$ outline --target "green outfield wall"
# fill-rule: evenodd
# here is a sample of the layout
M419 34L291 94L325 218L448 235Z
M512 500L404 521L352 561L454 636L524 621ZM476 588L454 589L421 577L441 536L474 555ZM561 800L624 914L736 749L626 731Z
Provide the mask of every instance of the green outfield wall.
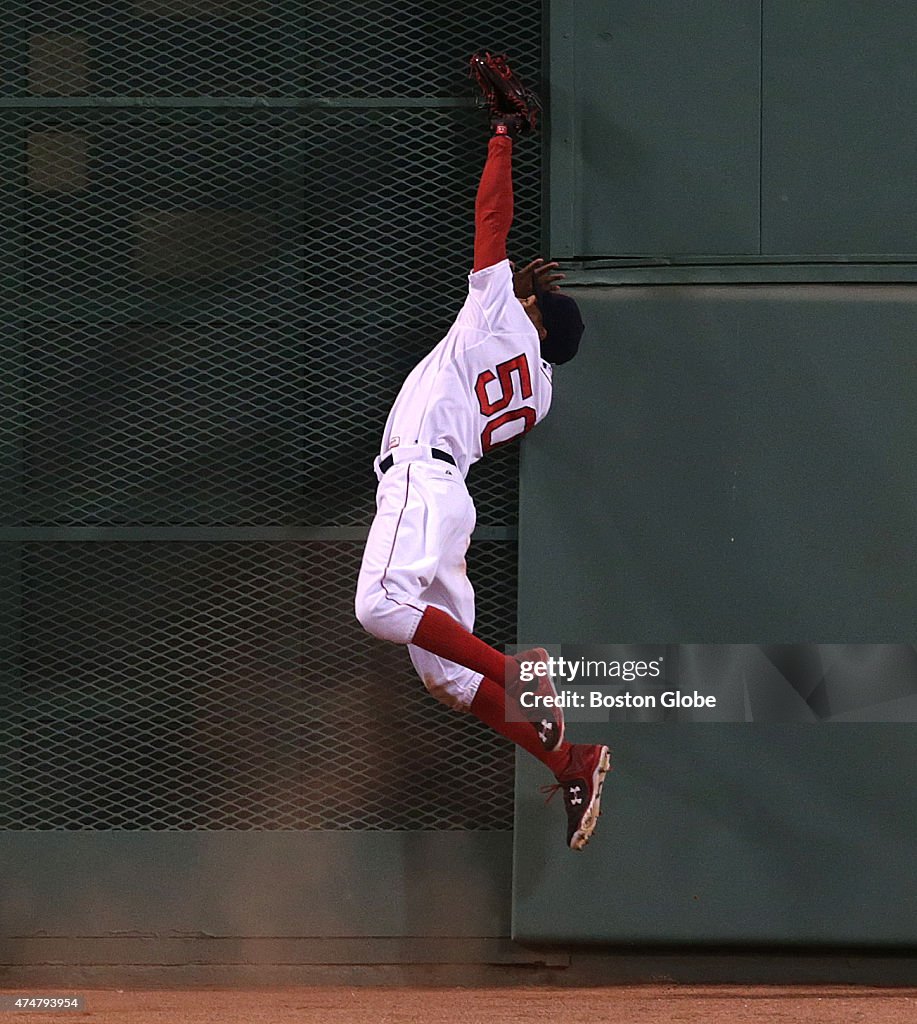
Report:
M917 402L913 388L917 307L912 286L740 285L725 286L655 285L577 288L588 331L576 362L556 369L553 413L525 444L521 483L519 640L527 644L883 643L909 641L917 618L915 558L917 495ZM575 741L608 743L615 753L598 834L584 853L575 857L563 846L560 825L536 793L546 771L520 757L517 779L513 936L531 942L686 945L913 946L917 941L917 804L911 782L917 750L913 700L899 723L831 720L830 699L814 703L810 725L580 721L570 731Z
M797 3L776 0L659 5L624 1L550 5L553 128L550 139L550 251L564 255L588 330L577 362L558 369L552 417L525 443L521 487L519 640L526 644L909 643L917 620L917 449L915 264L917 216L909 124L917 106L917 81L910 56L917 36L917 12L911 4ZM535 791L545 772L521 757L517 777L513 934L524 941L670 945L915 946L917 810L911 782L917 745L912 712L896 722L827 722L813 712L811 725L575 722L573 739L609 743L616 753L598 836L580 858L572 859Z
M511 259L560 258L590 327L579 360L558 372L554 413L526 442L520 489L519 449L510 447L471 471L479 524L469 556L481 635L495 641L682 642L906 642L914 617L914 352L917 209L911 177L917 13L910 3L707 0L693 4L555 0L515 10L487 3L359 5L158 0L112 5L6 3L0 55L0 872L0 974L97 966L272 965L544 962L508 935L538 943L906 944L914 938L910 728L753 732L731 727L573 726L574 738L610 738L618 756L601 837L578 861L563 849L560 809L533 802L540 771L514 754L478 722L450 714L425 694L402 651L368 638L352 617L353 587L373 509L372 456L400 380L447 329L464 296L485 135L464 61L480 45L504 52L545 97L545 132L517 146Z

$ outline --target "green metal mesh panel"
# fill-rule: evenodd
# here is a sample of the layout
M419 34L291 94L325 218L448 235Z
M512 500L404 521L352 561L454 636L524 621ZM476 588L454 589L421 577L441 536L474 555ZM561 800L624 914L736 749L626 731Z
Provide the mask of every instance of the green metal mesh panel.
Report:
M6 72L3 94L17 96L172 96L357 97L446 98L463 94L463 60L481 45L512 52L521 71L530 76L538 71L541 5L499 10L485 0L464 0L463 4L409 2L309 0L126 0L115 3L82 3L63 0L8 1L4 6Z
M19 563L21 617L18 643L5 631L0 652L7 669L0 682L4 787L0 788L0 828L466 829L511 827L511 748L470 716L459 716L432 700L416 676L404 650L364 634L352 615L353 589L362 546L354 543L47 543L22 544ZM515 604L506 600L507 581L514 577L515 547L504 542L473 543L468 561L479 588L479 626L483 634L503 640L514 633Z
M470 718L450 714L425 693L402 650L368 638L353 619L352 600L362 544L357 538L372 519L375 480L370 469L388 408L409 368L443 335L463 300L471 260L473 198L485 152L484 117L474 109L463 60L479 45L509 51L530 80L540 75L540 6L511 14L488 5L336 4L247 0L131 0L105 5L57 2L5 4L0 51L0 322L0 771L1 828L506 828L511 816L511 749ZM478 631L497 644L515 639L515 544L479 540L469 560L479 600ZM484 528L515 525L518 451L509 448L474 469L469 480ZM539 148L530 141L516 152L516 221L509 255L521 261L537 254L540 215ZM81 541L77 528L125 529L124 541ZM349 771L347 795L330 804L323 778ZM299 531L299 540L268 536L277 527ZM155 527L170 527L181 539L154 539ZM227 541L222 528L243 529L246 539Z
M21 445L13 480L0 499L0 515L6 523L366 524L372 516L370 465L388 408L409 368L444 334L463 300L472 247L474 192L483 157L480 115L468 110L441 111L339 111L322 114L128 111L8 116L8 130L18 142L15 183L3 196L4 221L13 229L1 244L15 273L6 283L3 306L19 334L0 356L10 398L0 411L0 422ZM514 246L521 261L536 253L539 217L537 148L519 148ZM513 453L492 473L476 474L481 525L511 522Z

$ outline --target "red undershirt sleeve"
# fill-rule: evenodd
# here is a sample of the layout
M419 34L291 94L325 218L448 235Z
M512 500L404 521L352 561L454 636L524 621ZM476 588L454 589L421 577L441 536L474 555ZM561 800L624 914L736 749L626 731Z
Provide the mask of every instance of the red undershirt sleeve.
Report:
M513 141L505 136L493 136L489 141L487 158L477 192L475 211L474 271L481 270L507 259L506 243L513 216L513 195L511 158Z

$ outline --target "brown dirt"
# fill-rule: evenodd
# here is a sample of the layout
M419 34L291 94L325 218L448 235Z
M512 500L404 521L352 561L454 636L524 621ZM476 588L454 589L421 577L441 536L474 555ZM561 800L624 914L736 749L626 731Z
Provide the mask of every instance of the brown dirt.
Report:
M86 997L86 1012L3 1014L4 1021L29 1020L40 1022L107 1024L350 1024L512 1024L585 1021L589 1024L707 1024L718 1021L724 1024L868 1024L917 1024L917 989L890 989L838 987L653 986L575 989L538 987L494 988L362 988L330 987L241 990L132 991L74 990ZM55 989L41 994L69 994Z

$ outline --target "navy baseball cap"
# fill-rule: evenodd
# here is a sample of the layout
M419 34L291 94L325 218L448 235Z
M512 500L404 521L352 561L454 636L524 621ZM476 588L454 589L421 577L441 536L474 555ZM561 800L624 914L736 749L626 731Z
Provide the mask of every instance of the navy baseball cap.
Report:
M562 364L573 358L577 353L584 329L584 325L578 305L570 296L559 292L542 290L536 278L535 285L535 293L547 336L541 343L541 353L544 360L556 364Z

